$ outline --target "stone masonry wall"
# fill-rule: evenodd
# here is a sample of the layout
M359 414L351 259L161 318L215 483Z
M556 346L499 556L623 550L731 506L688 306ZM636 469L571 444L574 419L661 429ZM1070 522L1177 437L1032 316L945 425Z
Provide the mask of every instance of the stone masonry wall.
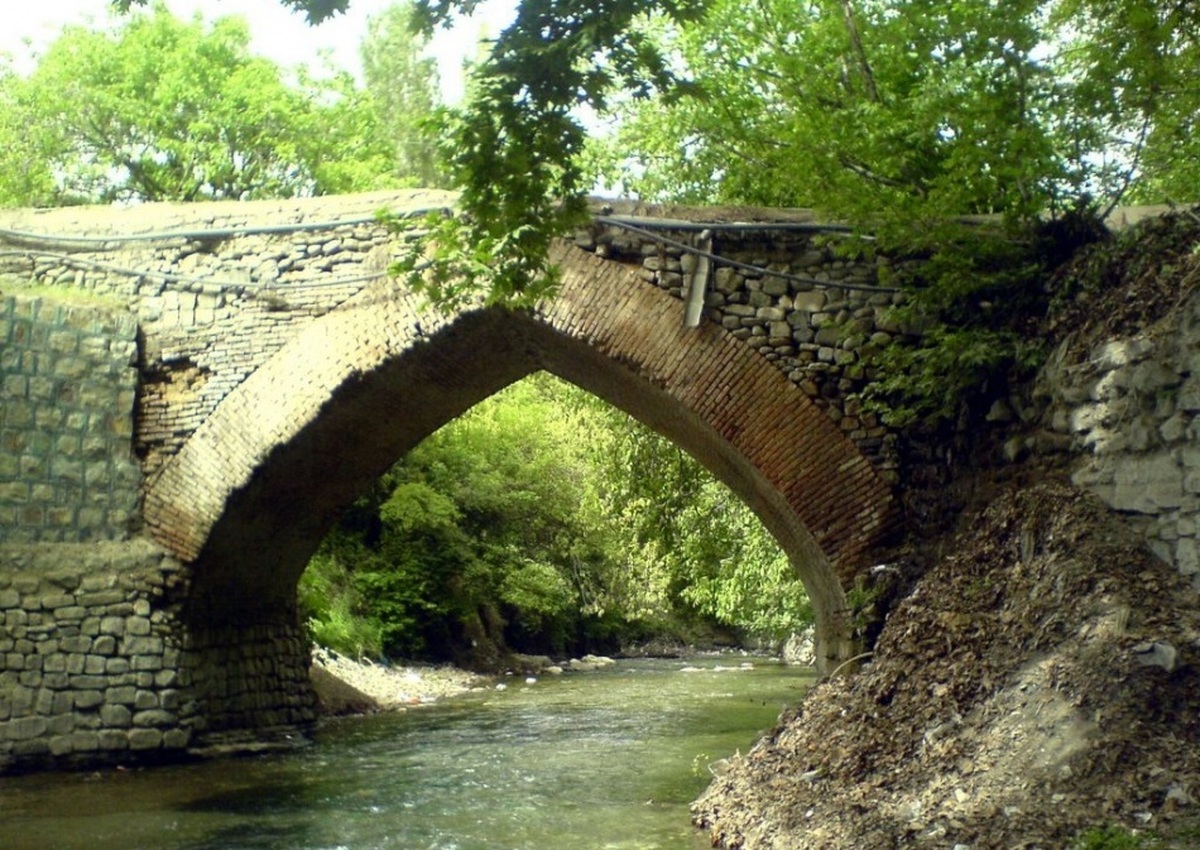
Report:
M1200 586L1200 296L1193 296L1170 316L1137 336L1111 339L1080 355L1070 355L1067 340L1042 371L1034 396L1041 406L1039 433L1013 440L1005 449L1013 457L1026 451L1039 452L1073 451L1083 456L1074 467L1073 480L1127 516L1154 552Z
M724 231L716 224L706 251L754 267L749 269L714 263L707 276L703 315L771 361L844 431L889 485L899 482L896 437L872 412L864 411L859 394L874 375L864 362L866 356L907 331L891 316L891 308L903 303L904 295L880 286L894 271L891 260L881 256L868 260L845 259L835 250L839 235L813 225L812 229L780 230L765 222L762 231L746 228ZM576 238L577 244L612 260L640 264L642 277L681 299L686 298L691 277L702 260L696 253L615 226L597 226ZM688 246L698 242L694 230L672 231L668 225L655 234ZM808 280L790 280L761 270Z
M188 715L196 709L182 697L186 676L180 671L181 645L173 614L162 606L165 592L181 580L179 566L150 544L92 543L0 547L0 659L0 770L146 758L182 752L189 743Z
M141 474L132 450L133 418L137 383L135 318L120 308L4 293L0 298L0 541L81 541L125 538L136 522Z
M294 616L283 622L189 625L178 600L184 596L187 571L155 545L137 537L132 541L79 544L0 545L0 771L178 759L194 752L288 744L292 736L306 732L315 718L315 700L307 676L309 657L306 639Z

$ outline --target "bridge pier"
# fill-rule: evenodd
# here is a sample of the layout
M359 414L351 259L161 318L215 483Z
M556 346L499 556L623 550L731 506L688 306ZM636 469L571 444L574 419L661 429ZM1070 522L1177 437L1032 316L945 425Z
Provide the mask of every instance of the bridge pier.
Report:
M197 753L287 744L309 729L315 717L315 701L308 678L308 647L293 612L282 612L270 622L189 625L183 604L188 584L185 568L154 544L140 538L131 542L0 545L0 771L178 760Z

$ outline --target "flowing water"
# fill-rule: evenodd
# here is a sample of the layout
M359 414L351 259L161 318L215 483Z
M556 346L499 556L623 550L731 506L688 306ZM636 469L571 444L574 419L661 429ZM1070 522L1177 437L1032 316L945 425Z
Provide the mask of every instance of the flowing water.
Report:
M711 779L708 764L748 747L811 682L807 673L755 658L754 669L738 669L742 660L624 661L607 671L543 678L532 684L511 677L505 690L492 689L409 712L333 721L321 726L313 746L287 754L139 770L0 778L0 848L19 850L138 850L312 849L491 850L697 850L709 844L689 823L688 805Z

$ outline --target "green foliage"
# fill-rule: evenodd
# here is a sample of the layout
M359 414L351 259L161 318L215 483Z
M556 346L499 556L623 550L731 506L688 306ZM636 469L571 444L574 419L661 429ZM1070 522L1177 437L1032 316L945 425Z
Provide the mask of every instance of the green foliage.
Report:
M464 290L483 290L486 302L525 305L554 292L559 280L546 262L551 241L578 223L584 211L583 196L590 188L578 161L586 137L577 109L583 103L602 110L614 88L639 96L672 80L665 57L632 23L648 8L643 0L523 0L514 22L497 37L473 78L465 108L448 112L449 130L443 148L456 186L460 189L463 217L438 221L427 257L432 267L410 275L411 284L439 303L459 304L467 297ZM426 29L447 22L454 10L473 7L471 0L418 0L418 15ZM659 0L654 7L674 21L696 17L702 0Z
M302 71L298 83L289 83L276 64L248 53L249 34L241 18L179 21L159 3L150 12L132 16L110 31L67 27L27 78L0 67L0 204L41 206L83 202L243 199L354 191L415 182L426 175L411 173L412 161L397 162L395 138L403 121L416 122L420 110L432 111L430 100L411 97L404 113L358 89L347 72L318 77ZM408 88L428 94L433 84L427 64L404 68ZM374 49L398 50L403 40L384 26L375 35L388 40ZM401 73L400 63L378 60L372 66L376 73Z
M1036 223L1015 231L948 221L923 237L920 245L913 237L915 263L904 264L895 282L905 289L905 305L891 309L889 318L905 331L884 347L863 352L872 379L863 392L867 408L880 412L886 424L901 427L920 422L931 424L956 420L962 411L971 407L986 409L988 399L1003 396L1010 382L1024 378L1040 365L1046 354L1041 322L1050 306L1046 280L1076 248L1109 236L1093 209L1070 212L1049 223Z
M437 88L438 78L435 60L422 56L429 42L415 31L412 3L395 3L369 21L368 34L360 48L365 86L365 95L371 102L370 114L377 117L379 127L374 130L391 143L391 172L397 181L407 186L432 188L447 186L447 179L438 156Z
M1194 4L1155 2L1151 0L1060 0L1052 5L1052 18L1066 45L1060 56L1064 72L1079 80L1075 107L1097 126L1090 137L1099 166L1123 183L1129 183L1129 201L1157 204L1171 198L1183 201L1195 201L1200 182L1200 139L1195 131L1200 113L1200 89L1195 84L1196 70L1200 65L1200 13Z
M1147 850L1158 845L1157 842L1123 828L1112 826L1098 828L1091 828L1080 835L1072 846L1072 850Z
M341 610L356 612L376 629L384 655L471 661L483 642L530 652L562 653L611 648L622 641L653 637L661 629L684 635L718 622L758 637L779 637L812 619L806 596L785 557L750 512L674 446L580 391L540 374L509 388L428 438L385 475L375 490L361 498L324 545L313 566L323 576L330 556L348 566L347 575L318 586L354 597L349 604L330 600L331 614L304 595L315 628L333 632Z
M334 547L328 542L311 560L299 584L299 606L312 638L316 643L353 658L378 656L382 648L382 637L379 623L366 616L367 608L352 573L332 551Z
M1055 151L1047 105L1056 102L1060 84L1034 56L1039 47L1038 2L1002 3L972 0L949 4L912 0L864 3L715 0L703 19L687 27L656 27L657 40L676 53L692 77L692 97L665 97L629 108L629 122L620 129L608 177L645 195L691 201L815 207L832 217L875 228L895 222L917 232L952 214L1002 213L1023 219L1040 212L1068 176L1070 164Z

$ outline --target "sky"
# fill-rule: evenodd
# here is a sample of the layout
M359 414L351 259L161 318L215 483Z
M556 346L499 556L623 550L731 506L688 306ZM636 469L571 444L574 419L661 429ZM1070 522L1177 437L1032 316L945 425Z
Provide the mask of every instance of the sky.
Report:
M384 11L394 0L351 0L349 11L315 27L308 25L303 14L289 11L277 0L164 0L175 16L189 19L199 11L207 21L225 15L240 15L248 21L252 37L251 50L289 68L303 63L317 69L321 64L321 51L328 51L335 66L359 73L358 45L367 31L367 19ZM0 54L9 54L18 69L26 73L32 66L34 58L69 24L108 26L114 20L110 15L110 0L0 0ZM461 66L464 56L475 54L474 45L481 33L495 35L509 20L518 0L488 0L471 21L459 25L452 31L437 34L431 46L431 55L438 59L444 98L453 103L461 94Z

